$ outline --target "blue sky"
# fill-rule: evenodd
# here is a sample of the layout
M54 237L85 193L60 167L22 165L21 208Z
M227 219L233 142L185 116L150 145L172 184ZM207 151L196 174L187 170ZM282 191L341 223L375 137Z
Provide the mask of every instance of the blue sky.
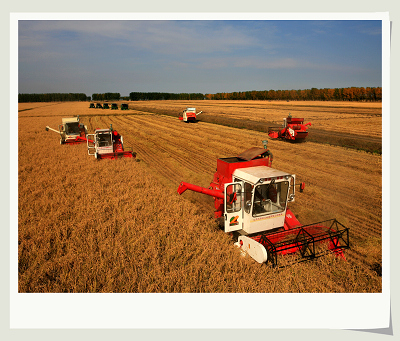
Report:
M178 20L18 20L18 93L78 92L88 94L110 92L118 92L123 96L128 96L130 92L190 92L211 93L256 90L280 90L347 87L382 87L382 29L380 20Z

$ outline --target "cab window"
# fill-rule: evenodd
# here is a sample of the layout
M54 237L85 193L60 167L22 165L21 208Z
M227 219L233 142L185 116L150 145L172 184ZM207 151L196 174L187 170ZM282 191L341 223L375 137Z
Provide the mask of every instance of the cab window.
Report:
M251 205L252 195L253 186L250 184L246 182L244 184L244 209L246 213L250 213L251 209Z
M111 134L109 133L101 133L103 134L98 134L97 138L98 146L101 147L111 146L112 144L111 138Z
M226 204L226 211L227 213L231 213L239 211L241 209L241 205L242 185L239 183L235 183L228 185L226 189L226 196L225 200Z
M270 183L262 184L255 186L253 200L253 216L257 216L270 214L282 212L286 208L286 204L288 191L289 186L288 181L277 182L271 181Z

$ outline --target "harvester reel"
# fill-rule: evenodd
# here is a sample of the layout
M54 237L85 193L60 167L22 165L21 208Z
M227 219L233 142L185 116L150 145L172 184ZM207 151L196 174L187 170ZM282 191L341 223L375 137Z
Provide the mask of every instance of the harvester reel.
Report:
M299 250L302 257L305 258L315 258L315 253L314 240L312 236L304 230L300 229L298 234L296 237L294 242L297 246Z

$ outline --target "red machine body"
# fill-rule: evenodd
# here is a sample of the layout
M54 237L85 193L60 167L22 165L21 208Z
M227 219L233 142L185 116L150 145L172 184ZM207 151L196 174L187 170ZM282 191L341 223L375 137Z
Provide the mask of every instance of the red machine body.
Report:
M275 139L279 138L294 141L300 142L304 140L308 135L308 130L307 126L311 126L311 122L304 124L304 118L294 118L290 115L284 119L283 128L275 129L277 128L270 128L268 133L269 137Z
M210 186L206 188L183 182L179 186L177 191L180 195L187 189L214 197L215 217L224 228L225 232L233 233L239 236L236 245L260 263L271 261L275 266L277 263L277 254L285 254L299 252L303 257L314 258L317 253L316 246L324 243L328 244L328 248L344 258L342 249L349 247L348 229L334 219L309 225L302 225L287 206L287 202L293 202L295 197L295 175L271 168L273 156L264 144L264 148L253 147L235 157L217 159L217 168ZM304 190L304 183L300 183L300 192Z
M218 219L223 216L224 206L224 185L232 182L232 175L237 168L246 168L258 166L264 166L271 167L273 157L271 151L261 148L253 147L236 157L222 158L217 159L217 169L209 188L205 188L184 182L181 183L178 189L178 193L181 194L187 189L197 192L209 195L214 197L215 211L215 218Z
M131 158L136 157L136 153L135 153L130 150L129 151L124 148L122 136L118 132L114 130L110 126L110 129L96 129L94 134L88 134L87 137L88 154L90 155L94 155L96 159L115 159L125 157ZM92 140L88 138L90 136L92 136Z

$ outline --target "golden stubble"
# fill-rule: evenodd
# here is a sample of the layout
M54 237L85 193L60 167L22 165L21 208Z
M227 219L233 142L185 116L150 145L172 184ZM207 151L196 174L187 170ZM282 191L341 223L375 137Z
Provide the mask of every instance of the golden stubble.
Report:
M306 182L305 193L297 193L295 202L290 207L303 224L335 218L350 228L351 249L345 251L347 262L330 254L317 260L278 268L258 264L248 257L241 257L230 236L219 230L213 219L213 198L191 192L180 196L175 192L181 180L208 187L216 167L216 158L235 155L252 146L260 146L265 134L248 130L225 127L206 123L186 124L173 117L145 113L133 110L127 112L96 109L89 109L88 103L59 103L38 105L27 103L20 106L18 144L18 238L19 292L381 292L382 281L376 270L381 263L382 203L381 156L341 148L308 143L294 145L279 141L269 141L269 148L274 155L273 167L296 174L298 180ZM125 145L137 152L137 159L97 160L87 154L86 145L60 146L57 134L44 129L47 124L56 129L62 117L71 117L79 114L91 133L96 128L106 128L111 124L123 136ZM279 264L291 263L292 257L280 257Z

